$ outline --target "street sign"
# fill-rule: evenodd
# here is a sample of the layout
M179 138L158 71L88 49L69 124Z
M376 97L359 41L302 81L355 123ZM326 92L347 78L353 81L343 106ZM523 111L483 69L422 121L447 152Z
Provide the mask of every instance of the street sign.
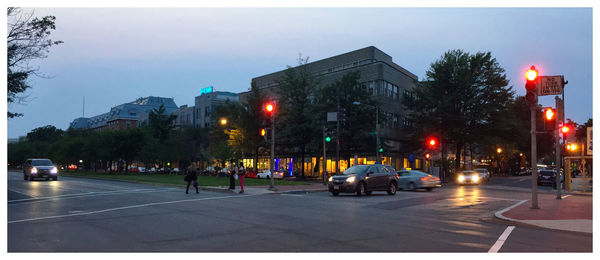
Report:
M538 96L555 95L561 95L564 85L563 76L540 76L540 82L538 90Z
M586 146L587 151L587 155L593 155L592 152L592 147L593 141L592 143L593 131L593 127L587 127L587 148Z
M337 112L327 112L327 122L333 122L337 121Z

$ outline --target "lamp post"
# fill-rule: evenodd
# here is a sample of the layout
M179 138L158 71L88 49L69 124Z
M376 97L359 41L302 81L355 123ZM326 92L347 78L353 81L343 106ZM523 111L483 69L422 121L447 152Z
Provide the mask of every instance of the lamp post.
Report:
M362 105L372 108L374 108L376 112L376 128L375 132L376 138L376 163L379 163L380 161L380 151L379 153L380 147L379 131L378 114L379 114L378 109L379 108L377 105L375 106L364 104ZM357 101L356 101L351 104L355 105L361 105L361 103Z
M496 151L497 153L497 165L499 174L501 173L500 158L501 153L503 152L502 148L498 147Z

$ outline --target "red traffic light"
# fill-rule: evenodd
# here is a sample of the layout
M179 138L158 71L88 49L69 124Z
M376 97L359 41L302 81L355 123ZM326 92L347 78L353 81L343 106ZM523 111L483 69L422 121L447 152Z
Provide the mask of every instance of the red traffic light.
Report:
M531 66L531 68L525 73L526 81L525 87L527 91L526 96L525 96L527 101L531 104L537 104L537 96L536 89L538 76L538 72L535 67L536 66Z
M431 148L435 147L437 144L437 140L434 138L429 138L427 142L427 145Z
M260 130L260 135L264 137L266 135L266 131L264 128Z
M570 127L567 125L563 125L561 128L561 132L564 134L566 134L570 131Z
M554 119L556 114L555 109L551 108L547 108L544 112L544 116L547 121L553 120Z
M264 109L268 117L271 117L275 109L275 104L271 102L268 102L264 104Z
M535 66L531 66L531 67L526 73L526 79L529 81L534 81L536 80L538 76L538 72L535 68Z

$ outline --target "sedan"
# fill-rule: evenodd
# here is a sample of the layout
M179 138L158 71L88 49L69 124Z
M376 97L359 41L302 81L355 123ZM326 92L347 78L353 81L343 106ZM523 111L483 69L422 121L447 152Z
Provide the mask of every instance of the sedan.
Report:
M52 179L56 181L58 178L58 171L57 167L53 165L52 161L48 159L27 159L24 165L23 170L23 174L24 180L32 181L36 178L44 178L47 180Z
M482 182L483 180L478 172L474 171L461 171L463 172L459 172L458 176L457 181L460 184L478 184Z
M264 171L257 174L255 178L262 179L260 178L269 179L272 177L271 172L270 170L264 170ZM283 179L283 172L279 171L275 171L274 178L277 179Z
M485 182L489 181L490 177L490 174L488 170L484 168L478 168L474 169L474 171L480 174L480 178L481 178L483 182L484 180Z
M373 165L355 165L345 170L342 174L331 176L328 180L328 189L334 196L338 196L341 193L356 193L357 196L366 195L370 195L374 191L385 191L390 195L395 195L398 187L398 179L397 175L393 170L393 168L378 164Z
M556 171L547 170L543 170L538 173L537 183L539 187L543 185L548 184L556 188L556 175L557 175ZM564 177L562 173L560 176L560 180L561 184L564 184Z
M437 187L441 187L441 183L440 178L431 175L420 171L410 170L402 170L398 172L398 182L401 189L413 190L420 189L425 189L430 192L432 189Z

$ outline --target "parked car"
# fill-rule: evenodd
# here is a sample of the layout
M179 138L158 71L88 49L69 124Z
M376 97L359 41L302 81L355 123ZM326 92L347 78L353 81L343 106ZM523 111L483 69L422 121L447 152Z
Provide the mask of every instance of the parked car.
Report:
M470 171L463 171L458 173L457 182L460 184L480 184L483 180L478 172L469 170Z
M490 173L487 169L483 168L478 168L474 169L474 171L480 174L480 178L481 178L483 182L484 180L485 182L489 181L490 177Z
M138 173L139 171L138 167L130 166L128 170L128 172L131 172Z
M44 178L47 180L52 179L56 181L58 178L58 170L56 166L52 162L50 159L27 159L23 167L23 174L24 180L32 181L36 178Z
M271 172L270 170L264 170L264 171L257 174L256 177L259 179L263 178L265 179L269 179L272 177ZM275 171L274 178L277 179L283 179L284 175L283 172L279 171Z
M143 173L147 172L147 169L144 167L138 167L138 172Z
M245 173L245 177L248 178L257 178L257 172L251 169L249 171L248 169Z
M543 170L538 173L537 184L540 186L548 184L556 188L556 171L547 170ZM560 173L560 180L561 184L564 184L564 175Z
M169 172L172 173L179 174L180 172L179 168L174 168Z
M441 187L441 183L440 178L436 177L424 172L413 170L402 170L397 172L398 174L398 187L401 189L413 190L420 189L425 189L430 192L432 189L437 187Z
M328 189L334 196L338 196L341 193L356 193L357 196L366 195L370 195L374 191L386 191L390 195L396 194L398 183L398 177L391 166L386 166L379 164L373 165L355 165L345 170L342 174L331 176L328 180Z

